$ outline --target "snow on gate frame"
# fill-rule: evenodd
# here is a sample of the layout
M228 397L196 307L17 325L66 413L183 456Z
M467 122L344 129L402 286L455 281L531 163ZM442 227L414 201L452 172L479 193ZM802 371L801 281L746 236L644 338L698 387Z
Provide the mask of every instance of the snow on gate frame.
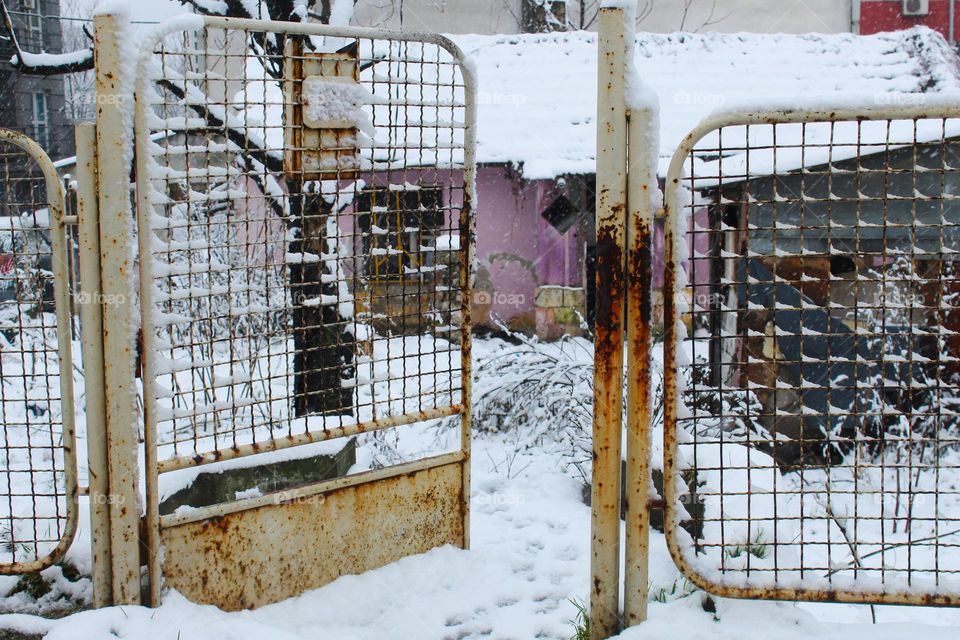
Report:
M16 130L0 129L0 169L2 173L0 197L5 223L0 233L4 262L0 283L4 293L2 302L4 341L3 389L0 393L0 412L4 458L1 524L3 551L0 574L16 574L40 571L60 561L73 541L78 528L78 492L73 379L73 356L67 227L76 224L76 217L66 214L64 188L50 157L34 140Z
M681 572L698 587L724 597L885 604L960 606L960 542L960 518L945 515L960 504L959 491L938 484L941 472L957 471L958 422L957 293L960 289L954 259L960 252L956 181L960 179L960 99L905 95L847 104L794 103L780 110L739 108L706 119L677 148L664 183L665 291L663 498L650 497L651 475L650 229L656 205L656 117L631 76L632 29L625 23L626 3L610 2L599 13L597 203L599 305L597 309L591 588L591 638L603 639L646 619L649 509L664 508L667 545ZM626 476L620 478L623 351L627 352ZM620 566L620 482L626 484L625 563ZM624 575L623 612L619 610L620 569Z
M232 609L259 606L442 544L469 545L470 287L473 274L475 142L475 79L461 52L445 37L356 28L194 16L162 24L142 48L137 67L135 130L146 467L146 542L151 602L157 603L162 585L175 588L194 600ZM427 443L455 426L455 449L426 457L396 454L368 471L344 476L354 459L354 444L332 449L331 441L394 430ZM256 463L294 474L268 492L236 491L194 504L180 500L190 483L243 475ZM125 73L121 60L100 54L98 77ZM329 473L319 479L304 477L302 460ZM105 27L97 45L109 41L108 16L97 16Z
M960 543L950 538L960 532L960 517L950 515L960 496L941 476L958 469L960 371L956 351L960 220L957 195L960 107L956 98L908 96L903 107L803 104L790 109L722 112L707 119L687 136L674 155L666 180L664 418L664 495L668 546L675 561L692 583L726 597L855 603L960 606ZM682 475L702 470L714 477L694 488ZM680 524L688 519L703 529L695 540ZM686 509L695 502L703 506L698 516ZM698 203L690 199L693 192L705 194Z

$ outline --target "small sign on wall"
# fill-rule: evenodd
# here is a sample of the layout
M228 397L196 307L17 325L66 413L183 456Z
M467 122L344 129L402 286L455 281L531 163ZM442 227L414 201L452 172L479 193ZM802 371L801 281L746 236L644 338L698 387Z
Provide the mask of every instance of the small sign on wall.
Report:
M330 53L303 52L302 42L292 38L287 44L285 78L285 170L289 178L305 180L354 178L360 167L360 149L364 138L372 139L374 135L372 122L363 107L374 100L369 91L359 83L359 61L356 47Z

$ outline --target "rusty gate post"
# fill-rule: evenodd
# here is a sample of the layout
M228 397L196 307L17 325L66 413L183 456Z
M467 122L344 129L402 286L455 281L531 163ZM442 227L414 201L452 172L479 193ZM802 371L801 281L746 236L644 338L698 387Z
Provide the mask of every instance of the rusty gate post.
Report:
M96 129L93 123L80 123L75 128L77 161L78 205L78 231L80 250L79 266L82 298L80 304L82 352L84 367L90 518L93 565L93 598L95 607L108 606L112 601L108 461L104 416L103 373L104 356L102 339L103 331L102 319L99 226L97 206L96 151Z
M658 208L657 163L659 155L657 129L659 125L654 105L630 105L629 113L627 259L627 339L626 474L624 478L626 503L625 529L624 618L627 627L646 621L648 596L649 525L651 435L651 394L652 234L653 213Z
M94 17L94 38L96 89L96 152L99 183L99 198L103 332L103 344L106 361L104 371L105 413L109 475L110 528L113 588L113 604L140 604L140 593L138 447L135 423L134 337L132 330L133 235L129 184L131 153L129 121L124 112L131 97L125 82L126 72L121 45L123 38L119 17L114 14L101 14Z
M601 640L619 632L620 501L622 413L625 245L627 138L625 93L627 31L624 19L625 11L619 7L603 7L599 15L598 60L598 122L596 186L597 280L595 354L592 492L591 590L590 595L591 640Z

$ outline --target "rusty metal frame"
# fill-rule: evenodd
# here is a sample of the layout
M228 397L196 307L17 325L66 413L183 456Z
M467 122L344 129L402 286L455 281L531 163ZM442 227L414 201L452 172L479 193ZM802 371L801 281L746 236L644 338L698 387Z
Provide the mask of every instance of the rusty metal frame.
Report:
M96 139L97 219L99 223L100 273L101 309L104 362L103 375L107 468L112 599L112 604L140 604L140 579L139 502L138 425L136 409L135 334L132 324L135 302L132 286L135 275L133 225L129 178L132 146L130 136L128 111L129 67L123 59L123 19L114 14L99 14L94 17L94 39L96 94Z
M809 125L815 123L853 123L857 125L873 121L896 121L943 120L960 118L960 108L954 99L909 95L899 106L876 107L886 102L875 100L860 107L848 103L837 109L815 107L752 111L747 108L720 112L704 120L680 144L672 159L666 179L665 265L664 432L664 488L666 537L671 555L682 573L695 585L709 592L725 597L820 602L960 606L960 594L940 584L938 588L920 587L911 589L891 584L870 585L858 588L847 583L841 587L827 588L797 584L758 583L747 578L724 580L724 574L704 575L698 567L696 545L681 528L681 518L686 517L683 501L687 489L680 475L685 468L678 456L682 441L677 424L682 418L679 348L688 335L682 319L688 305L683 294L688 280L683 268L687 258L687 211L691 206L686 198L684 180L689 185L693 178L685 175L685 165L692 156L698 143L711 134L725 128L755 125ZM738 149L749 151L750 143L739 142ZM767 151L778 148L774 137L774 143L764 147ZM751 468L748 460L744 469Z
M31 561L0 564L0 574L15 574L39 571L56 563L63 557L75 537L78 525L78 490L73 382L72 336L68 262L67 225L76 220L68 220L66 216L63 184L50 158L37 143L22 133L0 128L0 141L20 149L42 173L46 191L46 199L50 210L51 266L53 277L60 387L62 424L62 442L58 448L62 449L64 467L63 472L64 481L63 494L66 504L63 527L58 544L44 556Z
M659 118L652 107L633 106L628 113L628 170L627 271L626 350L628 354L626 381L626 473L623 479L625 500L624 622L626 626L634 626L646 620L649 588L649 553L652 415L652 353L653 227L654 215L660 204L657 177L658 149L651 148L652 131L659 127Z
M88 455L88 489L91 529L93 598L95 607L107 606L112 603L112 561L110 531L110 488L108 474L108 453L105 417L103 331L103 317L101 287L99 223L98 219L96 152L96 131L94 123L80 123L75 128L77 163L76 167L80 289L81 299L79 306L85 391L86 438Z
M628 146L626 86L628 40L633 37L625 22L623 8L602 7L598 19L598 117L597 121L596 218L597 248L596 268L597 294L595 329L595 353L591 520L591 566L590 599L591 640L600 640L614 635L620 631L620 562L621 457L625 311L627 302L626 279Z
M158 364L155 359L153 267L151 259L142 258L140 264L140 295L143 319L144 420L146 495L146 543L151 602L157 604L164 579L163 565L176 561L168 544L187 544L180 532L193 531L202 536L214 524L234 516L250 514L246 522L256 520L258 511L275 509L279 506L303 505L305 513L317 513L323 503L344 490L401 482L400 489L418 479L443 474L448 484L454 473L459 487L457 513L460 523L457 544L469 546L471 335L470 331L471 289L474 271L475 206L476 78L464 55L449 39L433 34L401 33L373 29L338 27L314 24L194 16L187 19L175 19L161 25L141 44L138 65L135 115L138 219L141 256L151 256L153 196L151 189L151 102L152 83L148 69L157 48L166 38L201 30L276 33L292 36L366 39L436 46L452 59L452 65L459 70L463 94L463 142L462 177L463 201L459 209L459 278L461 297L459 305L460 399L454 404L296 434L204 452L158 459L156 398L161 394L157 387ZM459 451L317 483L273 495L242 499L193 510L184 514L159 515L158 479L162 473L206 465L222 461L431 420L459 417ZM240 606L236 600L217 602L227 608ZM244 606L257 606L266 600L257 600ZM355 570L373 568L362 563Z

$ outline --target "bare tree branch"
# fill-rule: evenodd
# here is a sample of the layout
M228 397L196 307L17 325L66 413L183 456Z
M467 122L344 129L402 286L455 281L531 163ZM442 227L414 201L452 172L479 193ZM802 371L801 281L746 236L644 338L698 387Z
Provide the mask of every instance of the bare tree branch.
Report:
M696 28L689 29L690 32L696 33L708 27L719 23L725 20L730 16L730 11L720 17L716 17L718 6L718 0L712 0L707 16ZM696 0L684 0L684 7L679 29L681 31L687 30L686 25L691 8Z
M158 81L159 85L181 100L189 109L206 121L208 128L218 131L222 131L229 141L238 146L246 154L254 158L270 171L283 173L283 159L282 155L274 151L267 149L257 141L252 139L240 128L229 125L224 117L214 113L207 104L194 100L188 100L185 90L171 80L163 79Z
M23 51L17 38L15 28L4 0L0 0L0 16L2 20L6 39L10 42L14 50L14 54L10 61L15 70L25 74L48 76L93 70L93 48L62 54L36 54Z

